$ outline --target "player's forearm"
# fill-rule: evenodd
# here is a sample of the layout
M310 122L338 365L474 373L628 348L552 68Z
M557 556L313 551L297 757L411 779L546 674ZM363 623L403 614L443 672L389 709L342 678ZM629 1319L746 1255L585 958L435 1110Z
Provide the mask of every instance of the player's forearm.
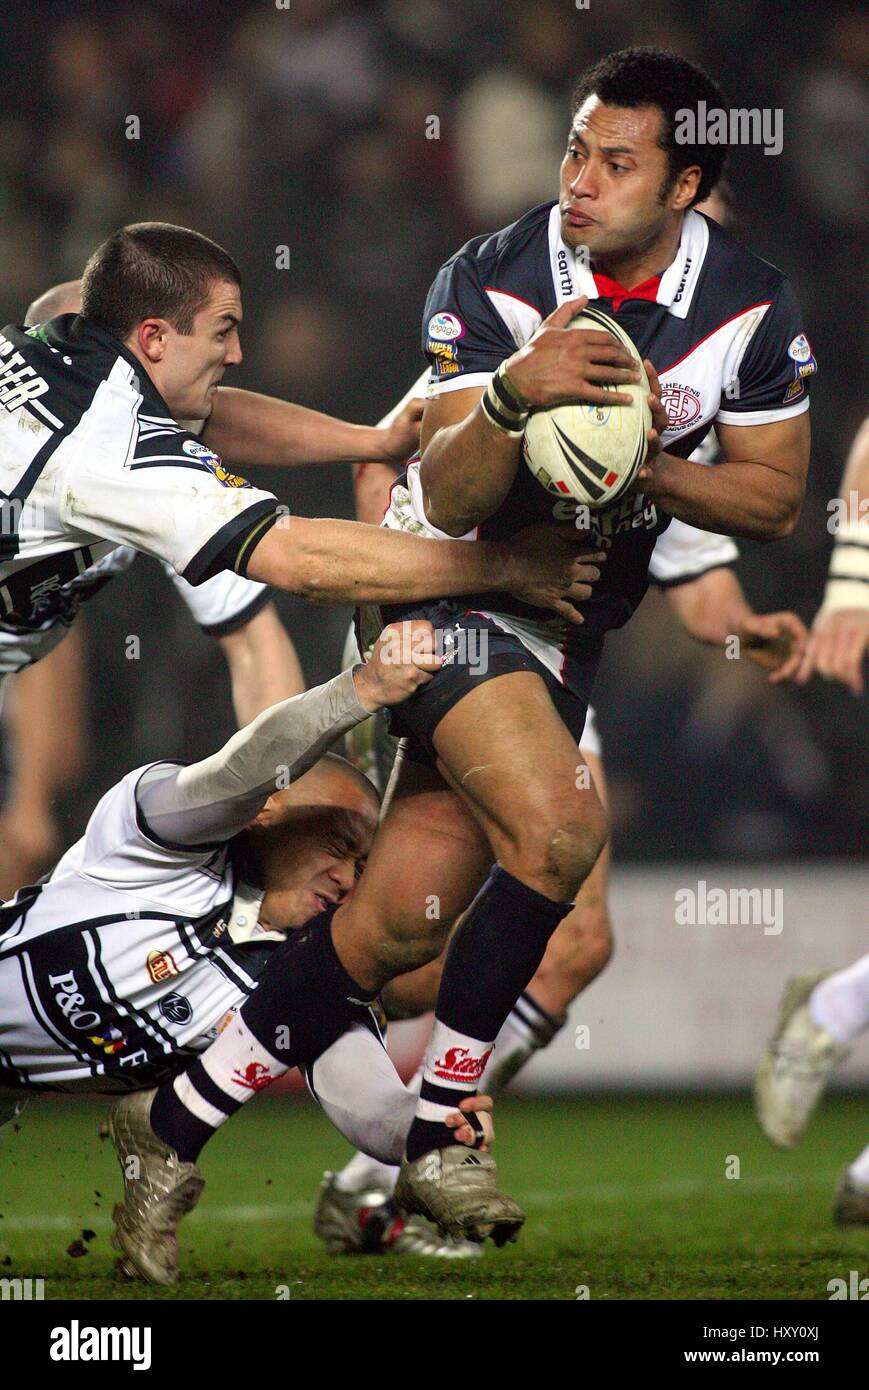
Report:
M254 549L247 567L247 577L272 584L313 602L325 604L393 603L515 588L517 577L508 548L489 543L447 542L341 520L288 517L273 525Z
M458 423L443 426L423 445L420 474L426 516L432 526L452 536L463 536L494 514L505 500L515 479L520 453L520 440L501 431L490 420L480 403Z
M791 534L798 520L804 494L804 484L791 474L765 464L747 461L720 463L712 468L662 452L654 461L651 478L641 484L644 495L671 515L705 530L762 541L778 539Z
M148 826L164 842L185 846L226 841L251 822L275 788L285 787L302 775L348 730L365 719L373 710L360 704L360 690L350 669L321 686L295 696L263 712L251 724L237 732L218 752L195 764L169 772L159 766L139 783L138 804Z
M239 728L246 725L265 709L305 690L305 680L295 648L273 605L269 603L247 623L217 641L227 661L231 682L233 703Z
M688 634L701 642L724 647L728 638L739 631L745 620L752 612L738 579L729 568L719 568L710 571L697 579L665 591L666 598Z
M364 461L381 459L386 455L385 431L379 428L353 424L289 402L241 389L221 387L215 394L212 412L203 429L203 437L214 450L239 468L266 465L293 466L315 463Z

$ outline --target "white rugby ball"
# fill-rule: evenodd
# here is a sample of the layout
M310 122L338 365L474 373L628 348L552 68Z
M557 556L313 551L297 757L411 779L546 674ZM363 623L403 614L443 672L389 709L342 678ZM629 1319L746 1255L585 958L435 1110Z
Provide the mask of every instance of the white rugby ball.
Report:
M569 324L569 330L578 328L609 332L634 358L641 372L638 383L604 386L607 391L624 393L632 397L632 405L607 405L577 402L565 403L534 411L527 421L523 442L523 456L533 476L549 491L560 497L569 496L592 509L604 508L619 498L631 483L645 459L647 448L646 434L653 422L647 398L651 387L634 342L612 317L589 305Z

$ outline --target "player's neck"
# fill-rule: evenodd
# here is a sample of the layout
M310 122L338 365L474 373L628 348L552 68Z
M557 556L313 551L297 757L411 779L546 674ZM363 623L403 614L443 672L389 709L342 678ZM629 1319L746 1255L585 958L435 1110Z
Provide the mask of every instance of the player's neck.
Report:
M675 258L681 240L682 222L681 217L678 222L666 228L651 241L622 253L592 258L592 269L594 273L603 274L627 288L631 288L654 276L663 274Z

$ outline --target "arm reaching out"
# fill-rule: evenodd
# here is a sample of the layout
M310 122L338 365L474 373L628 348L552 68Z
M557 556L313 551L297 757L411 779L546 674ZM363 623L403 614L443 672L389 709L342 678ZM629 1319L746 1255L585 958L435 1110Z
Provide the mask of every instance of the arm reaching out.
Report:
M794 677L803 659L807 636L805 626L794 612L758 614L750 608L738 579L729 568L723 567L711 570L696 579L666 591L666 597L687 632L699 641L723 647L730 637L737 636L747 657L770 672L770 683L778 683Z
M813 672L843 684L857 697L864 692L864 662L869 650L869 422L868 418L857 433L845 470L836 507L844 516L837 530L823 603L815 618L805 658L798 677L799 684L805 683Z
M246 827L276 788L297 780L347 731L387 704L398 704L431 678L441 663L433 648L434 631L429 622L418 621L385 628L368 663L342 673L328 682L271 707L234 735L216 754L185 768L159 763L145 773L136 789L139 812L157 839L166 844L187 847L224 842Z
M237 388L221 387L215 392L212 413L200 432L211 448L240 468L266 465L291 466L318 463L389 460L402 463L413 454L417 446L422 406L420 399L405 403L396 417L384 426L371 427L350 423L292 403Z

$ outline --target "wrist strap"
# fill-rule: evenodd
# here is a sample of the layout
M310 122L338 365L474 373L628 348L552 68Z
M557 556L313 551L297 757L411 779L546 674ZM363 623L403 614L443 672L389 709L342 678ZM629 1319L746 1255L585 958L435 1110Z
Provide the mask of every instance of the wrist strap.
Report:
M836 539L830 563L829 575L821 610L822 614L848 609L869 610L869 526L862 524L852 524L843 528Z
M519 438L523 433L530 411L530 403L524 400L510 381L502 362L491 378L482 400L483 406L492 423L499 429L510 437Z

